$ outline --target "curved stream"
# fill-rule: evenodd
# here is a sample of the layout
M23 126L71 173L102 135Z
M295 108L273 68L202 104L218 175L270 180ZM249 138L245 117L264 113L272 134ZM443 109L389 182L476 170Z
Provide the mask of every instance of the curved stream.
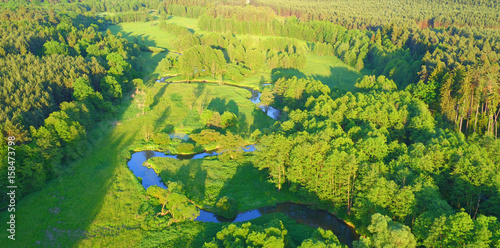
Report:
M240 222L254 219L266 214L277 213L283 213L297 221L297 223L303 224L317 228L320 227L326 230L330 230L338 237L339 241L351 247L353 241L358 239L359 236L354 229L335 216L324 210L313 210L304 205L292 203L282 203L272 207L266 207L245 212L238 214L235 219L230 220L206 211L200 209L200 215L194 220L205 222L213 222L217 223L226 222ZM154 184L162 188L167 188L154 170L143 165L144 162L153 157L167 157L177 159L201 159L210 156L219 155L215 152L206 152L188 156L167 154L155 151L143 151L133 153L127 164L135 176L142 178L142 186L146 189ZM244 151L250 152L255 150L255 146L251 145L244 148Z
M249 90L252 94L250 101L258 106L262 111L275 120L278 120L281 111L271 106L260 104L261 103L260 98L261 94L262 93L257 90L246 87L240 86L228 85L226 86L231 86L243 88ZM167 83L169 82L165 81L173 76L167 76L156 80L157 83ZM262 85L265 85L263 86L272 85L268 83L267 83Z

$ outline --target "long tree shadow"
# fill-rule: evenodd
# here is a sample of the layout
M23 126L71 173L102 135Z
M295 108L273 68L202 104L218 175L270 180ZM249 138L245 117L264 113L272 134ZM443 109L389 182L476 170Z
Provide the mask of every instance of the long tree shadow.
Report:
M227 103L225 99L222 99L218 97L216 97L211 100L207 107L207 109L218 112L221 114L226 111L233 113L238 116L239 112L239 108L235 101L230 99Z
M357 79L364 75L354 70L350 70L345 67L330 67L330 71L329 75L322 75L318 74L308 75L297 69L287 68L276 68L271 70L271 80L274 82L281 78L289 79L293 77L297 77L298 79L305 78L310 78L321 81L324 84L332 88L336 87L340 88L344 88L350 90L354 89L354 84Z
M160 176L164 182L182 182L184 186L183 190L187 197L192 200L196 202L203 202L205 199L205 193L206 189L205 182L207 178L207 170L202 167L204 161L200 159L182 160L178 160L170 158L155 158L160 159L169 164L170 167L163 170L159 173Z
M164 84L160 89L155 95L153 99L153 103L150 106L151 110L152 109L159 103L161 98L164 96L166 89L168 86L168 84Z

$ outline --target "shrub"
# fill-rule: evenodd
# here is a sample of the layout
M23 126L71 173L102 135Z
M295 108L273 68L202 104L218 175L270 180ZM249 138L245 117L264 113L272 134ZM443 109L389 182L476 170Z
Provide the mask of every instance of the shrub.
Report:
M182 143L177 146L177 152L181 154L187 154L192 153L194 149L194 145L190 143Z
M228 219L234 219L237 215L237 201L233 198L226 196L221 197L216 204L216 209L215 213Z

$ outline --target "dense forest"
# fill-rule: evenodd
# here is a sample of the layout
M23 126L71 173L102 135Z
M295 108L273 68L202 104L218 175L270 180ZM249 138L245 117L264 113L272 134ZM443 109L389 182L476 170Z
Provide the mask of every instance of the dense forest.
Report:
M95 128L95 123L116 111L114 104L122 98L123 93L131 90L133 86L132 79L139 74L131 66L139 50L138 46L110 33L101 33L102 26L97 17L91 15L59 14L53 11L21 7L15 11L7 9L2 10L2 17L0 55L2 91L0 115L0 127L3 137L15 136L18 147L17 159L20 166L16 173L19 190L19 197L43 187L46 180L56 177L62 165L82 155L86 147L90 145L86 139L86 131ZM2 188L7 182L7 167L2 167L1 180ZM2 157L6 157L6 144L2 144ZM7 195L3 194L0 198L2 203L8 202Z
M0 188L0 209L4 211L9 201L7 193L10 137L15 137L17 201L35 191L43 191L48 181L69 176L65 172L102 142L112 143L105 134L89 135L109 123L114 123L109 129L143 118L153 119L134 125L141 126L139 138L115 153L121 157L110 162L103 158L96 159L97 171L112 163L125 163L132 151L159 150L183 155L212 150L221 154L206 160L215 172L196 162L150 160L146 162L164 179L166 188L150 187L118 206L132 212L138 224L119 227L120 217L93 214L103 231L93 235L91 230L66 244L80 246L110 245L108 238L130 230L143 246L190 247L454 247L500 247L500 131L500 7L498 1L368 1L316 0L312 1L172 0L54 1L0 1L0 132L5 141L0 146ZM262 218L254 222L208 225L193 221L203 209L229 219L234 218L244 205L245 210L271 205L262 203L252 205L228 192L227 185L251 188L253 183L231 185L228 171L232 170L255 177L255 185L270 185L273 190L256 193L261 197L272 195L272 202L300 202L327 210L344 218L362 236L350 244L342 244L332 232L319 228L312 231L280 215ZM272 125L257 116L250 125L238 97L243 94L205 88L205 83L220 87L224 84L262 91L254 115L265 115L257 109L272 106L282 112ZM338 87L339 78L305 74L321 58L333 58L360 75L350 88ZM168 48L151 36L135 37L124 31L113 34L111 27L130 23L148 23L148 28L169 37ZM161 123L177 116L172 110L182 105L186 99L190 100L187 118L171 126ZM109 183L113 200L129 185L136 193L143 178L132 182ZM167 133L189 129L190 141L171 138ZM178 92L171 84L191 81ZM242 147L255 143L256 151L249 154ZM155 81L159 70L167 80L166 84ZM51 238L43 246L61 245ZM209 102L210 94L220 93Z

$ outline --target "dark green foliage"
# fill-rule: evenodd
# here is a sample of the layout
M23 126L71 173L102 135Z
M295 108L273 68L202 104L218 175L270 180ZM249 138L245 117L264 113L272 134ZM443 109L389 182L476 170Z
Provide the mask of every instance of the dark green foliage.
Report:
M138 48L125 40L110 33L102 34L97 31L102 25L93 14L82 15L66 11L62 13L21 7L16 13L2 8L0 31L0 80L1 89L0 128L3 137L15 135L17 144L24 152L20 152L16 159L18 165L16 176L19 189L19 198L28 193L41 188L47 179L53 178L59 174L61 164L74 160L83 154L87 145L86 140L86 131L92 127L112 110L111 103L106 99L120 99L125 86L118 82L129 81L133 71L131 66L132 57L138 54ZM0 166L1 175L7 174L5 166ZM6 202L6 195L2 194L0 202ZM0 183L5 188L6 179Z
M354 241L354 247L359 248L364 248L373 247L377 248L388 247L404 247L411 248L416 247L416 242L414 237L409 227L402 225L398 223L394 223L389 217L378 214L373 214L371 224L367 229L374 235L369 238L361 238L360 241Z
M154 143L159 145L163 147L164 147L169 144L171 140L168 134L164 133L158 133L153 136L153 141Z
M236 200L232 198L227 196L222 196L217 202L215 206L216 207L215 212L216 214L224 217L228 219L231 219L235 218L238 212L237 209L237 204Z

